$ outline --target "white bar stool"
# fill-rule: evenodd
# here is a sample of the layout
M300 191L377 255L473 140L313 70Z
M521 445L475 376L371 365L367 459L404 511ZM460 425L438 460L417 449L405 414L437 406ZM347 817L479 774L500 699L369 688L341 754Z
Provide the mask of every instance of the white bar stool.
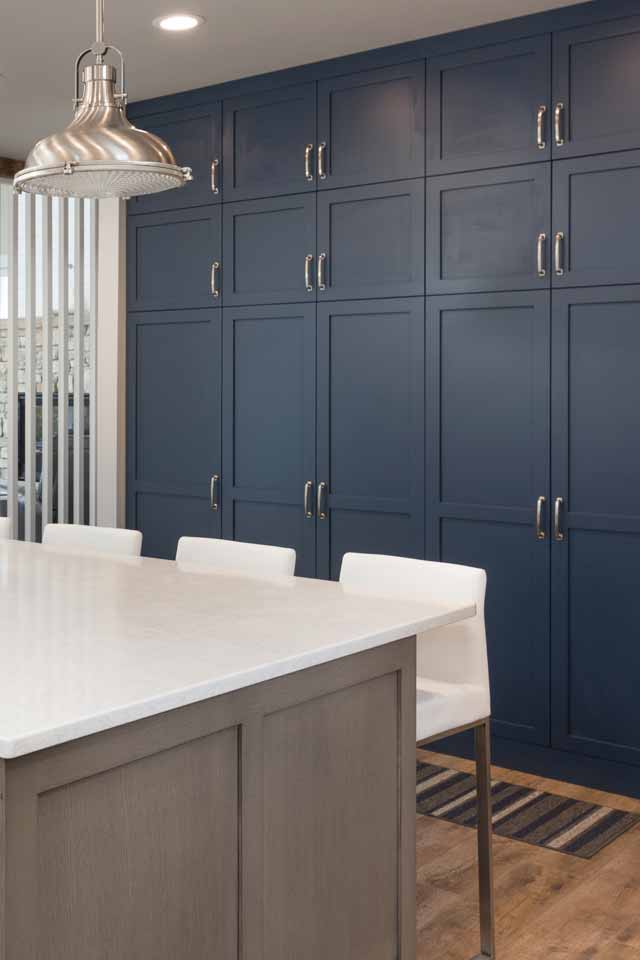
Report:
M43 532L42 543L43 547L54 549L58 551L93 553L133 557L139 557L141 553L142 541L142 534L138 531L73 524L60 524L47 524Z
M229 572L240 572L256 576L293 576L296 560L296 550L282 547L211 538L181 537L178 543L176 557L177 563L188 563Z

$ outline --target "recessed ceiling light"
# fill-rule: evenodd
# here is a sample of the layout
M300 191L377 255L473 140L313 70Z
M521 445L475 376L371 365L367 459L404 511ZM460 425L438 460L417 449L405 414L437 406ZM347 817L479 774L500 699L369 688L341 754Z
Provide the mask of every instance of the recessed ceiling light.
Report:
M153 25L160 29L171 32L180 32L192 30L204 23L204 18L198 15L186 13L177 13L159 17L153 20Z

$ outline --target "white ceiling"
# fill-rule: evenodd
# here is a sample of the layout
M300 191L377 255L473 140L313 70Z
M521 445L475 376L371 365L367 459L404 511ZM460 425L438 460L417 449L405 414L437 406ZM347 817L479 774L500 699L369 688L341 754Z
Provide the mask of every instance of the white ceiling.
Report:
M129 100L142 99L337 56L548 9L582 0L371 0L174 0L106 0L106 36L126 54ZM64 126L70 117L74 57L94 40L94 0L3 0L0 24L0 156L23 158L35 140ZM152 20L158 15L184 10L205 16L207 23L191 34L165 34L152 27Z

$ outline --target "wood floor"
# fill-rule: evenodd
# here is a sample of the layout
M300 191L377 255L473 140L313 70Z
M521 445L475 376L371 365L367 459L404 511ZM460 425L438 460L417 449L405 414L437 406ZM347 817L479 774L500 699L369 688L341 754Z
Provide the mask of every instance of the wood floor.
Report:
M497 913L497 960L640 960L640 824L588 861L497 836L494 843ZM417 915L418 941L417 960L468 960L478 951L476 851L474 830L419 815L417 819ZM495 767L493 777L566 796L640 813L640 801ZM418 759L471 772L472 762L418 749Z

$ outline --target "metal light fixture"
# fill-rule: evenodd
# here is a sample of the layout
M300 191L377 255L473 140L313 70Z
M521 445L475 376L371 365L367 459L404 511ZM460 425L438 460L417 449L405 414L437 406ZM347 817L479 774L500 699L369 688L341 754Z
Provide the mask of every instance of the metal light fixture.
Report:
M75 76L74 118L65 130L40 140L29 153L25 167L14 178L15 190L54 196L88 198L127 197L158 192L183 185L192 179L191 168L178 166L171 150L161 138L133 127L126 117L126 96L124 80L124 59L120 50L104 41L104 0L96 0L96 42L76 59ZM116 68L103 60L109 49L120 57L120 90L116 91ZM83 68L81 97L79 74L81 62L89 53L94 55L96 62Z

